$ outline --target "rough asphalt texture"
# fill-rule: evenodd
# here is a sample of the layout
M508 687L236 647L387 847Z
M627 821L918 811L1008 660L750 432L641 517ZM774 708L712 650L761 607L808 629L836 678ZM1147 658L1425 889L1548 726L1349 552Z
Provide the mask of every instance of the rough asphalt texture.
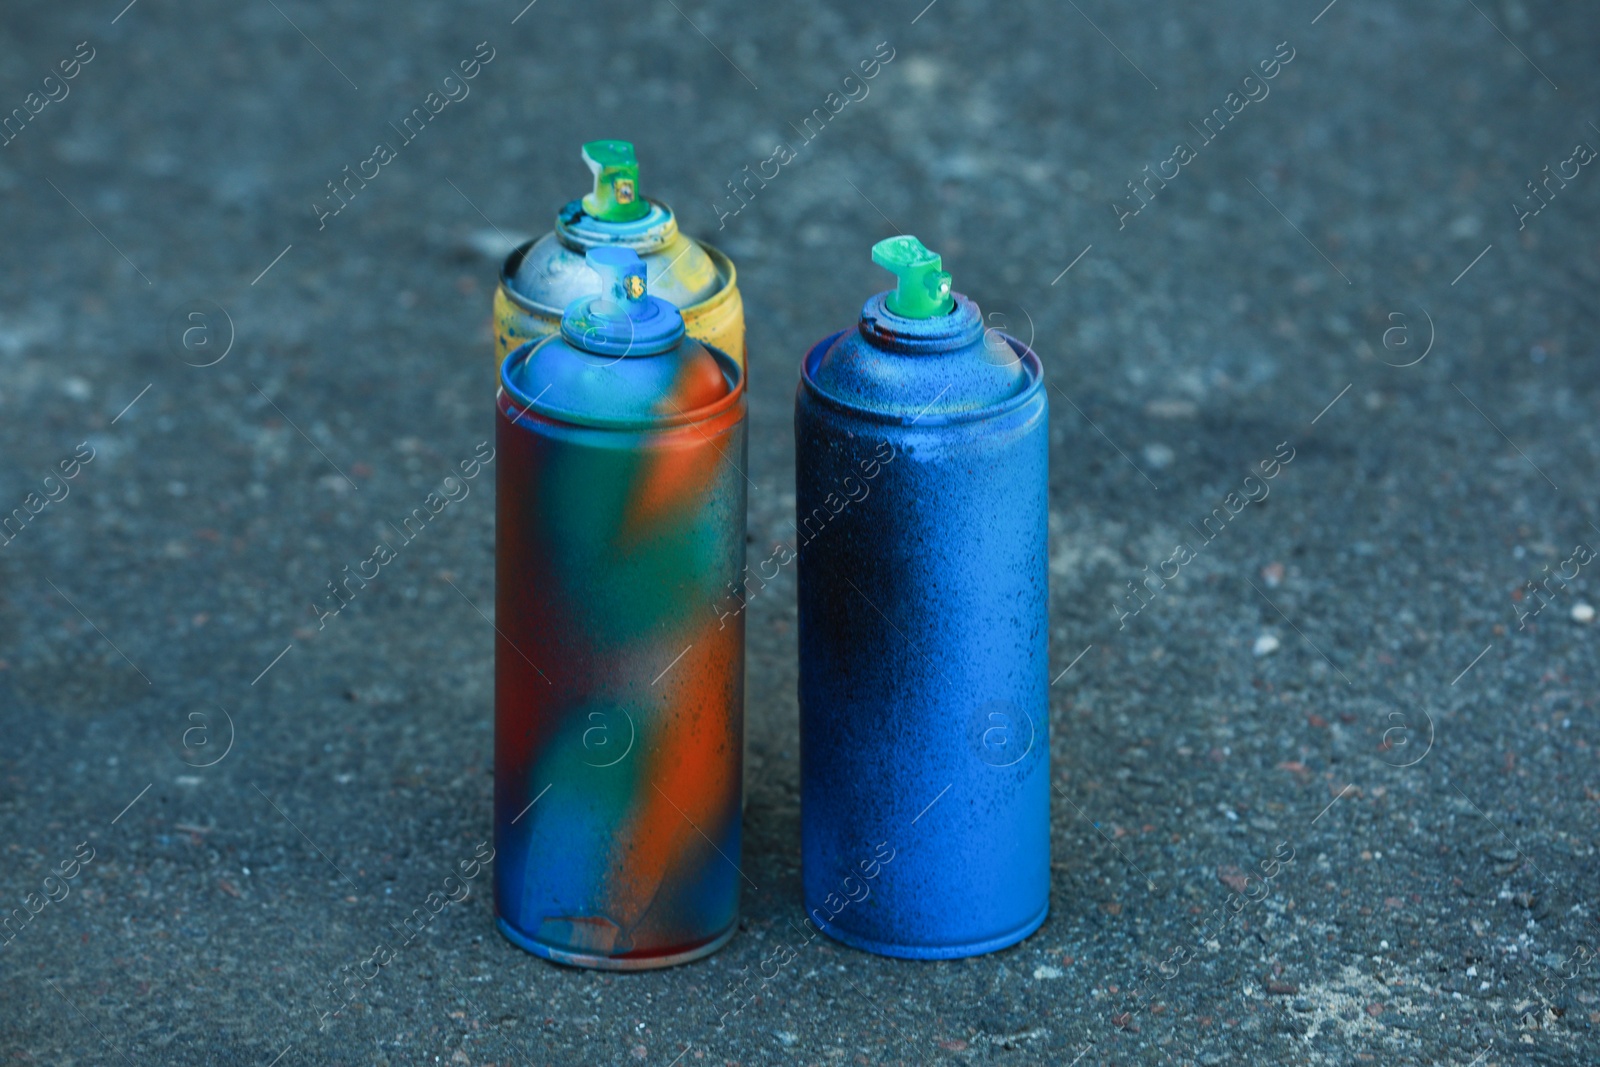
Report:
M1493 0L1155 4L810 3L778 11L726 2L376 5L96 3L11 6L0 29L0 110L10 112L86 39L94 57L0 152L0 512L60 492L0 550L0 890L6 910L55 895L0 951L0 1051L6 1063L81 1064L1591 1063L1599 1056L1597 628L1577 620L1600 591L1574 546L1600 549L1595 327L1600 179L1574 145L1600 146L1596 20L1580 5ZM1049 922L1023 945L976 960L909 964L802 939L792 570L749 606L750 752L743 931L715 958L667 972L618 976L559 969L512 948L492 930L486 872L407 946L396 930L491 832L492 472L320 629L311 604L491 433L489 298L502 239L546 230L556 205L585 188L577 144L603 135L637 142L648 190L737 260L751 324L751 552L792 535L792 397L799 355L886 284L867 247L892 232L918 233L998 323L1036 344L1052 384L1053 895ZM737 216L724 183L766 158L884 40L895 57ZM409 145L391 129L483 41L495 58ZM1283 41L1294 57L1209 145L1195 129ZM319 231L314 205L381 140L398 153ZM1180 140L1196 153L1136 216L1127 182L1165 165ZM1283 443L1295 458L1235 516L1225 502ZM1164 570L1180 542L1199 550L1134 616L1127 583ZM42 481L83 443L94 452L69 481ZM1229 522L1207 543L1197 529L1219 507Z

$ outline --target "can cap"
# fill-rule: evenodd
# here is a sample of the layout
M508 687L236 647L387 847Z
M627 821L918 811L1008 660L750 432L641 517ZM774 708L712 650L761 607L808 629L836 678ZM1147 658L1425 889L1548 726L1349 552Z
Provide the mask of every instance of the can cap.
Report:
M638 185L639 169L632 143L619 140L600 140L582 145L582 157L594 176L594 190L582 198L584 210L595 218L609 222L625 222L639 220L651 211L650 204L640 195Z
M584 262L599 278L598 292L571 301L561 319L560 334L525 343L508 354L501 367L502 405L577 425L634 429L662 428L708 417L711 408L743 390L743 369L733 358L686 335L682 317L673 305L648 293L645 261L631 249L612 246L589 249Z
M586 265L600 277L599 293L572 301L564 311L560 328L564 338L575 347L594 353L620 355L643 355L659 353L675 346L686 333L681 315L673 305L647 293L647 272L643 259L631 249L618 247L591 248L585 255Z
M951 275L941 269L941 256L929 250L916 236L900 235L877 242L872 249L872 260L897 276L897 288L887 296L886 306L893 314L912 319L926 319L949 313L954 306Z

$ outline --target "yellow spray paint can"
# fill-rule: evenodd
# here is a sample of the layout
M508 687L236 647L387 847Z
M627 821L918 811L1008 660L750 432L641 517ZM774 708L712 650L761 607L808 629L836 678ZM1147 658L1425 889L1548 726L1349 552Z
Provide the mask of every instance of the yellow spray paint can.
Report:
M512 251L503 265L494 300L494 323L496 374L508 353L523 343L560 332L562 312L574 300L600 293L600 279L585 265L585 253L597 247L619 247L634 250L646 264L648 292L678 307L689 335L732 356L743 368L746 352L743 306L732 261L720 251L681 233L670 206L642 195L639 189L639 168L631 142L597 141L583 145L582 157L594 175L594 191L568 203L558 213L553 231Z

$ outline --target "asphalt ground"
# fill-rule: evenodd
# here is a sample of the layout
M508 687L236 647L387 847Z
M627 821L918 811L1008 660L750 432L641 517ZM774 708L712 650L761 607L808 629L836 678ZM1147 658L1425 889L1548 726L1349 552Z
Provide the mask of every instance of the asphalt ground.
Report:
M6 909L53 898L0 949L0 1056L17 1064L396 1064L1267 1063L1578 1064L1598 1061L1596 636L1600 384L1593 362L1600 199L1596 16L1583 6L1496 0L1003 4L953 0L756 7L722 2L336 5L101 0L9 8L0 29L0 112L25 108L0 151L0 512L35 503L0 551L0 891ZM548 229L555 207L586 188L577 145L602 136L637 143L647 191L737 260L749 318L752 551L792 537L792 399L800 355L886 284L869 244L908 231L942 253L957 285L1041 354L1051 386L1053 887L1048 923L1018 947L955 963L889 961L801 935L793 569L748 606L750 753L742 931L714 958L664 972L609 976L550 966L496 935L484 875L333 1017L328 992L490 836L493 486L481 477L354 602L320 626L311 604L492 432L489 299L505 242ZM461 61L492 54L469 85L347 203L328 196ZM746 203L727 193L883 46L894 58ZM1126 597L1148 568L1178 575L1136 603ZM1286 453L1268 494L1244 480ZM1221 506L1231 521L1203 545L1197 527Z

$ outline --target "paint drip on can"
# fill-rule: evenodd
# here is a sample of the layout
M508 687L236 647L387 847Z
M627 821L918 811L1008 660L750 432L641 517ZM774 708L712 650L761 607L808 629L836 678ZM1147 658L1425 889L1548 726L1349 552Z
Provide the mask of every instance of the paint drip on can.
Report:
M649 291L679 309L689 335L729 354L743 367L746 353L743 307L733 263L721 251L681 234L671 207L643 195L639 187L639 167L631 142L609 140L586 143L581 154L595 177L593 192L567 203L558 213L553 231L514 249L504 262L494 300L495 359L497 368L511 351L525 342L558 333L564 310L576 299L597 294L594 276L585 266L585 254L596 247L630 248L645 261Z
M939 258L913 237L899 236L874 245L873 260L898 275L897 289L868 299L857 326L819 341L803 358L795 414L803 885L808 916L821 930L849 945L890 956L945 959L994 951L1026 938L1046 918L1049 892L1048 597L1048 410L1039 359L1026 344L985 327L977 305L953 290Z
M687 336L673 305L647 293L646 265L631 248L589 250L586 261L602 278L600 294L576 299L561 318L561 334L515 348L502 365L497 422L495 836L495 904L498 928L517 945L561 963L609 969L656 968L708 955L726 941L737 926L740 883L744 620L720 618L714 607L730 583L741 582L745 542L745 390L742 367L728 355Z

